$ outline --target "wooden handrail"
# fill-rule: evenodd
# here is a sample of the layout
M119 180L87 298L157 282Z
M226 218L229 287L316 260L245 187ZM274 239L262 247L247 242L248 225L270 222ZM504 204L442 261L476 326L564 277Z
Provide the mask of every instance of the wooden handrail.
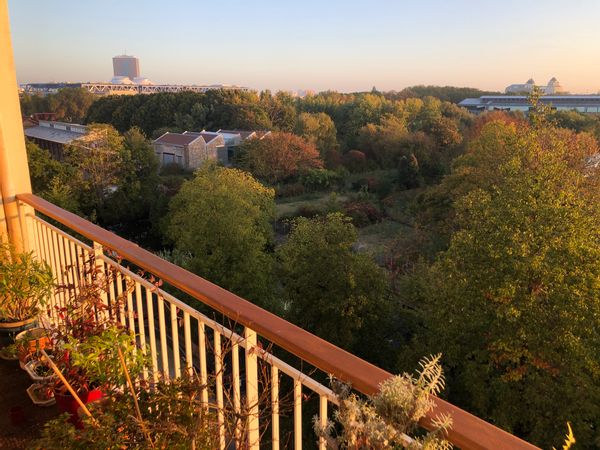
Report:
M113 251L127 260L213 308L237 323L255 330L258 334L323 371L351 384L354 389L365 394L371 395L377 392L381 383L393 375L342 349L202 278L143 249L137 245L110 232L33 194L17 194L18 200L27 204L43 214ZM420 422L424 428L431 429L433 419L441 414L449 414L454 424L448 432L448 440L460 448L472 450L530 450L536 447L441 399L435 398L436 407Z

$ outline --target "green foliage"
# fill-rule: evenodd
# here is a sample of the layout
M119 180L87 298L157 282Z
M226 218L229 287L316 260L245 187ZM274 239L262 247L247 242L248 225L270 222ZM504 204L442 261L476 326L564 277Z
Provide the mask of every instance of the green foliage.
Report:
M159 165L158 160L150 143L138 128L132 128L123 135L123 147L120 152L122 156L118 174L117 189L106 199L106 203L101 220L105 224L113 227L117 226L120 232L126 236L136 236L140 239L139 228L146 230L150 233L154 232L154 240L158 240L157 231L152 224L158 221L166 212L166 202L159 187L160 180L158 174ZM147 240L149 236L144 236Z
M185 182L170 204L170 223L167 233L177 249L191 253L191 261L188 268L197 274L235 293L262 305L269 305L271 287L272 257L266 252L271 242L272 232L270 222L274 215L274 190L265 187L245 172L211 165L206 165L196 172L193 179Z
M89 379L93 381L94 385L102 387L104 392L125 386L127 381L119 358L118 349L120 349L126 363L130 376L134 379L141 375L142 371L149 368L149 360L137 346L135 342L135 338L124 329L114 326L110 326L97 335L92 335L81 341L69 335L68 341L63 345L63 349L68 353L72 366L82 370Z
M337 141L337 131L334 123L330 117L325 113L301 113L298 117L295 129L295 133L305 138L314 143L319 151L322 160L326 163L327 167L334 167L337 161L338 144Z
M89 109L97 97L83 88L64 88L59 90L56 94L50 94L46 96L23 94L20 99L21 105L21 109L24 114L30 115L34 113L43 113L52 112L56 114L56 119L76 123L81 123L84 119Z
M416 377L406 373L392 377L382 383L379 392L372 397L365 400L351 393L348 386L334 382L333 388L339 401L339 407L334 414L337 424L330 421L323 427L319 422L318 417L314 417L314 428L318 436L324 438L329 449L380 449L399 448L434 450L448 450L452 448L451 444L443 439L444 432L452 426L452 418L448 416L437 417L434 421L434 430L421 437L415 438L409 437L416 431L420 419L433 409L434 405L431 396L439 393L444 387L444 379L440 362L441 354L429 359L425 358L420 361L421 368ZM334 435L335 424L341 428L340 432Z
M587 138L566 131L539 126L532 128L490 122L484 127L480 137L457 166L463 185L455 191L456 227L449 248L430 269L415 293L423 304L422 317L432 350L443 349L452 372L452 399L500 425L538 444L548 445L559 440L555 425L571 419L580 433L580 441L590 446L599 439L600 392L597 388L600 378L600 334L594 321L600 314L600 205L598 199L598 172L584 172L584 155L595 150L584 144Z
M219 447L219 422L216 412L201 400L201 392L205 387L195 379L183 376L183 378L157 382L150 391L144 387L137 389L138 402L142 416L142 422L135 415L135 405L128 391L122 393L114 392L104 397L102 402L96 402L89 405L94 420L84 418L84 427L78 430L69 423L69 415L64 415L45 423L41 438L35 442L33 448L41 450L63 450L68 443L68 448L85 450L130 449L145 450L149 448L186 450L192 448L200 450L211 450Z
M346 348L351 348L371 331L380 314L386 309L386 277L383 271L367 256L354 253L352 249L357 237L356 231L348 218L338 213L314 219L299 218L294 221L292 230L287 241L278 248L277 253L281 266L280 281L282 285L287 314L291 321L329 341Z
M406 88L398 92L393 91L384 93L386 98L395 99L400 99L434 97L442 101L454 103L458 103L466 98L474 98L486 95L500 95L500 92L488 91L484 91L474 88L446 86L419 85Z
M85 140L81 139L66 149L66 163L73 168L72 178L69 183L77 193L82 210L89 215L101 215L106 207L106 200L118 184L124 161L124 152L123 137L110 125L93 124L89 126L89 132Z
M47 263L38 261L32 252L27 253L17 252L12 245L5 243L0 243L0 321L7 322L15 322L35 317L46 302L51 294L54 283L52 272Z
M328 190L338 188L343 181L341 172L324 169L311 169L302 175L300 178L301 183L309 190L318 191Z
M48 186L55 177L59 177L65 175L65 168L60 162L53 159L49 151L43 149L31 141L26 140L26 148L30 175L33 192L39 195L43 191L48 188Z

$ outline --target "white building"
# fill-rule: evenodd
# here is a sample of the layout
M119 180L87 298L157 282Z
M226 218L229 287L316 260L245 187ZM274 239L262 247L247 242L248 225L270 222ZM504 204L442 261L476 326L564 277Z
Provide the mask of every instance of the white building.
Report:
M510 94L518 94L531 93L536 85L534 79L530 79L524 84L513 84L505 88L505 93ZM555 77L551 78L546 86L538 86L544 95L552 95L561 94L566 92L558 80Z

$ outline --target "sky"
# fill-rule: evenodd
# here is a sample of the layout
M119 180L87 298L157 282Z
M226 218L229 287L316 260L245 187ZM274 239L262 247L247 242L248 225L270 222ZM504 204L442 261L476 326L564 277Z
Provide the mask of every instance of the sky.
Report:
M543 86L553 75L571 93L594 93L600 91L600 0L372 0L368 1L306 0L222 0L209 2L200 0L8 0L17 76L20 83L56 81L108 81L112 76L112 57L125 53L139 57L141 74L155 82L169 84L237 84L257 89L285 90L308 89L318 91L330 89L345 92L370 90L374 86L380 90L400 90L410 85L426 84L476 87L485 90L502 90L511 83L522 83L531 78Z

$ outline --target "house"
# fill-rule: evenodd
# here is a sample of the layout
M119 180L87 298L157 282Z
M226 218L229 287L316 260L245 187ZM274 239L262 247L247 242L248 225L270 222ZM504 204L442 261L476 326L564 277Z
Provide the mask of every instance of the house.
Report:
M76 141L85 138L88 134L88 129L85 125L46 120L37 120L38 124L33 126L27 126L24 130L26 137L44 149L48 150L55 159L60 160L64 160L64 148Z
M203 130L199 132L191 131L186 131L182 133L175 133L167 132L153 142L154 149L159 159L161 165L176 164L185 169L192 170L201 166L204 161L213 160L225 165L230 165L236 148L248 139L261 139L270 134L270 131L260 131L228 130L220 129L215 132Z
M161 165L175 164L185 169L195 169L200 167L204 161L211 160L218 160L219 151L223 154L225 146L223 137L215 133L204 132L186 132L182 133L176 133L166 132L157 139L153 141L154 150L159 159Z

